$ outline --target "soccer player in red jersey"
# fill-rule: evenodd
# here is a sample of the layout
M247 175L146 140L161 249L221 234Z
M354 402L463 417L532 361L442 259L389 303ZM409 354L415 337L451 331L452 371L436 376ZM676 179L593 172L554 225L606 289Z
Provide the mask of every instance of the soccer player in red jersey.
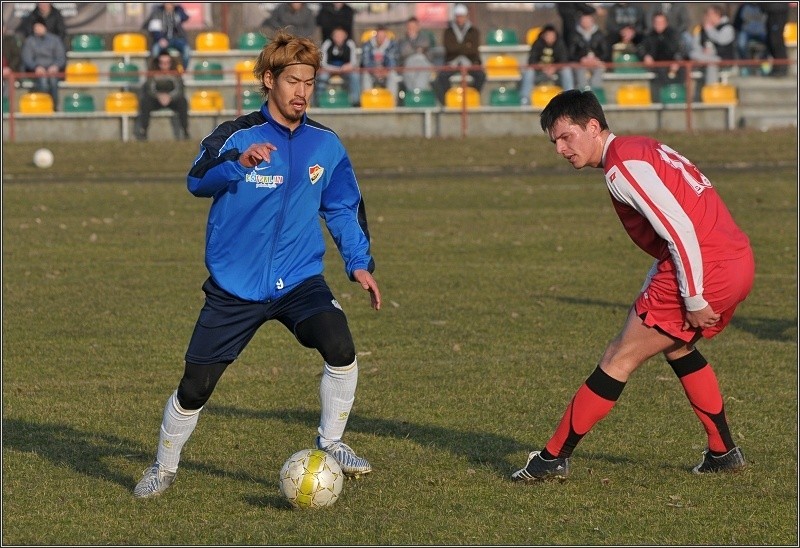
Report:
M747 465L741 450L732 439L718 382L711 366L695 347L697 340L714 337L729 323L738 304L748 296L754 279L754 259L748 237L737 225L710 181L686 158L665 144L642 136L615 136L609 129L601 106L592 91L568 90L553 98L541 114L541 125L561 155L577 169L588 167L602 168L615 211L633 242L656 259L620 333L607 347L597 367L575 393L552 437L541 451L531 451L525 467L511 474L514 480L526 482L565 477L569 474L569 459L580 440L613 408L632 372L648 359L662 352L679 379L691 405L707 433L708 443L701 462L692 469L694 473L738 471Z

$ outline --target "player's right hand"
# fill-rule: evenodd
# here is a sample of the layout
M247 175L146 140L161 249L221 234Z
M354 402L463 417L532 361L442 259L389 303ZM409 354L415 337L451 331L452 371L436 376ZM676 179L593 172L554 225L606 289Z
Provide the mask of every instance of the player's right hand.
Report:
M269 162L271 152L278 149L276 146L270 143L257 143L249 146L239 157L239 163L246 168L252 168L264 161Z

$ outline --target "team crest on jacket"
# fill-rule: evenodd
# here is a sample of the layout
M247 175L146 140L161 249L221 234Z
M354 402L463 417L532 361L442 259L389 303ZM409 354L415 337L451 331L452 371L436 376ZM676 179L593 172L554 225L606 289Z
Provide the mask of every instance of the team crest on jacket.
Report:
M316 165L309 167L309 177L312 185L316 183L322 176L324 172L324 168L318 164L314 164Z

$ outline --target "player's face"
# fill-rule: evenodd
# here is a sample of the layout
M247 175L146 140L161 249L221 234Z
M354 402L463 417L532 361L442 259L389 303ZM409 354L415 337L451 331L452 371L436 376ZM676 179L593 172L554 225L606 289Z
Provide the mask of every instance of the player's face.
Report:
M549 137L556 147L556 152L570 162L575 169L581 169L586 166L595 167L600 166L602 159L602 141L599 137L599 125L595 119L590 120L585 129L563 117L558 119L549 132Z
M276 79L268 70L264 76L264 82L269 91L268 107L273 117L279 122L294 130L299 124L309 105L313 92L315 80L315 72L313 66L302 64L287 66Z

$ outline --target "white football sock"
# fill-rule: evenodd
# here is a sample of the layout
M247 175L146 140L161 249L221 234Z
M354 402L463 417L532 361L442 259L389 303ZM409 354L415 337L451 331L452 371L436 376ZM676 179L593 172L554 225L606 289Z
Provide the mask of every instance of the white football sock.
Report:
M322 378L320 384L321 416L320 423L318 430L322 447L326 446L333 442L341 440L346 426L350 411L353 405L358 375L357 358L352 364L342 367L331 367L328 363L324 364Z
M192 433L198 421L200 409L194 410L184 410L177 401L177 389L169 398L165 407L160 432L160 436L156 460L167 470L173 472L177 471L181 451L183 446Z

